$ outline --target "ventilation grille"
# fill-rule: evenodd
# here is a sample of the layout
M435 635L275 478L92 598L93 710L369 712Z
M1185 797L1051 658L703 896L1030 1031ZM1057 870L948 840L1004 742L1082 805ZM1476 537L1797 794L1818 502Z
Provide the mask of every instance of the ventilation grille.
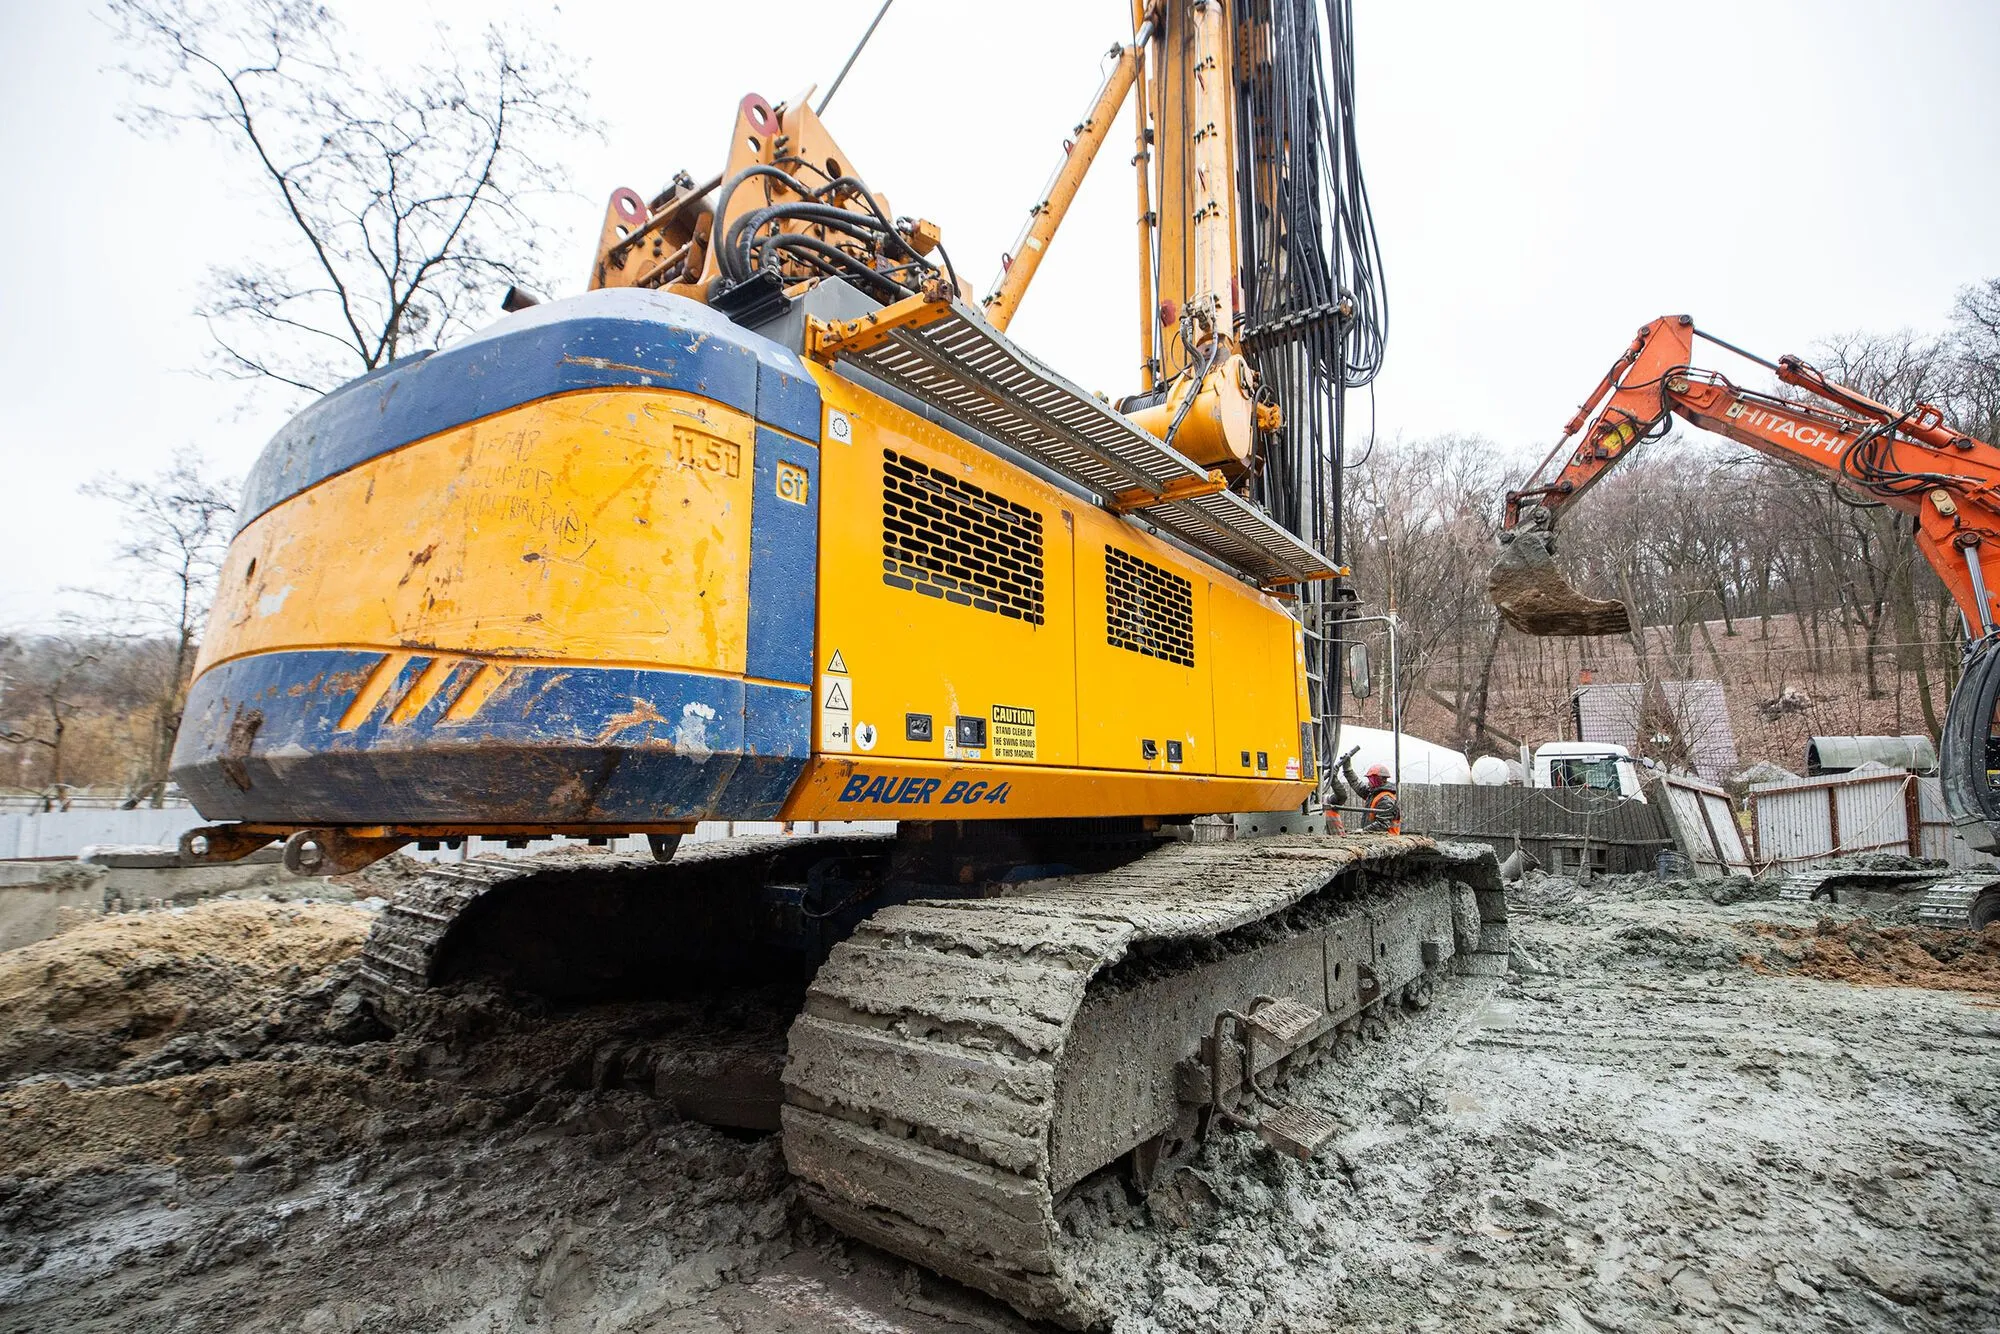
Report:
M1184 666L1194 666L1194 647L1191 586L1190 581L1110 545L1106 545L1107 635L1109 644Z
M1044 622L1043 516L1028 507L952 477L915 459L884 450L884 583L1038 625Z

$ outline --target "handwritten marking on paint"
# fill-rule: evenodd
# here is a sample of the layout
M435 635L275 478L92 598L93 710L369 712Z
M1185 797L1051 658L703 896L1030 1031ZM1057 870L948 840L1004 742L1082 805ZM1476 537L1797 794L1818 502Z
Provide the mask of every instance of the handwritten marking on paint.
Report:
M983 781L953 780L948 786L940 778L898 777L857 772L849 777L838 797L840 802L880 805L945 805L1007 804L1011 789L1010 782L991 784Z
M704 764L713 752L707 738L707 726L717 718L716 710L708 704L696 701L683 706L681 722L673 734L676 749L692 758L697 765Z

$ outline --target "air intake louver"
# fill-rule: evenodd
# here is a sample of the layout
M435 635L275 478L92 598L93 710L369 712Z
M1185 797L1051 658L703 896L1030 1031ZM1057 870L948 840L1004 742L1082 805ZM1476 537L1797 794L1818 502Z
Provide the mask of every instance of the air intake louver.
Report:
M908 456L884 450L884 583L1038 625L1044 622L1043 516L1028 507L960 480Z
M1190 581L1117 548L1106 545L1107 639L1112 645L1185 666L1194 666L1194 638Z

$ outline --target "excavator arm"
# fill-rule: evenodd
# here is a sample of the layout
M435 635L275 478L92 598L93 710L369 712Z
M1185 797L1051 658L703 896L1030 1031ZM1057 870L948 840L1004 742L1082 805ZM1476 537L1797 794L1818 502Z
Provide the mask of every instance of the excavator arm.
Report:
M1830 380L1795 356L1768 362L1698 330L1688 315L1664 317L1645 325L1565 426L1562 438L1525 487L1506 494L1502 528L1503 554L1489 577L1489 592L1506 622L1529 634L1614 634L1630 629L1630 612L1622 603L1586 597L1570 586L1554 565L1553 537L1556 520L1640 442L1662 435L1675 417L1793 464L1913 517L1915 542L1954 600L1965 622L1969 645L1962 679L1951 700L1942 747L1945 799L1962 834L1980 850L2000 850L2000 802L1993 779L2000 763L1995 717L2000 705L2000 637L1994 594L2000 579L2000 449L1949 427L1939 409L1923 403L1901 412ZM1787 397L1740 388L1720 374L1693 366L1693 342L1699 337L1769 366L1781 383L1804 393Z
M1937 407L1921 404L1902 413L1828 379L1794 356L1767 363L1781 382L1811 394L1812 398L1786 398L1741 388L1723 376L1692 365L1692 343L1703 336L1688 316L1671 316L1646 324L1565 427L1564 435L1538 475L1574 440L1573 450L1550 480L1507 493L1502 532L1549 532L1555 520L1641 441L1662 433L1673 416L1845 485L1917 518L1917 545L1951 592L1969 627L1985 636L1997 623L1991 594L2000 564L2000 450L1948 427ZM1508 617L1528 633L1575 633L1567 628L1542 628L1528 616Z

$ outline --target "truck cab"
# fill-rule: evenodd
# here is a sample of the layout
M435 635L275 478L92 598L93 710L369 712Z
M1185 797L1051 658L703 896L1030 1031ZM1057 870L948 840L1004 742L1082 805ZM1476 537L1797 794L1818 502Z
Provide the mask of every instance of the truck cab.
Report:
M1552 789L1586 788L1633 800L1645 801L1636 765L1626 747L1616 744L1596 742L1551 742L1535 750L1532 768L1532 787Z

